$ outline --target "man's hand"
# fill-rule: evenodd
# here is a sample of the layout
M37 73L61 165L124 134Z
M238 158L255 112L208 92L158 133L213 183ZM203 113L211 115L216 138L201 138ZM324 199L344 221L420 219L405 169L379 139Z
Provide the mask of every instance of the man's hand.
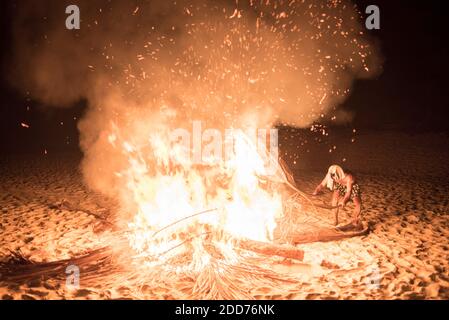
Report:
M312 194L314 196L318 196L320 193L323 187L321 184L317 186Z
M340 200L338 204L338 206L344 208L348 201L349 200L345 198L341 200Z

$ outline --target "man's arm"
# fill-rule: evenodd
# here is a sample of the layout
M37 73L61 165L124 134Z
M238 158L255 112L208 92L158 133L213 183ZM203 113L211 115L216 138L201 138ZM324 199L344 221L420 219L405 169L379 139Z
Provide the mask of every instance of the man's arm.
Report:
M326 185L326 176L321 183L316 187L313 193L314 196L318 195L321 191Z

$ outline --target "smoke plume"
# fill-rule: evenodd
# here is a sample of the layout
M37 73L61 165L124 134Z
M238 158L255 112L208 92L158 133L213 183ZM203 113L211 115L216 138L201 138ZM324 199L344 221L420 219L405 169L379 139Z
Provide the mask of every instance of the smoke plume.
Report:
M15 54L16 59L11 78L14 85L44 103L56 107L68 107L80 99L87 99L89 106L88 112L80 122L81 146L84 153L83 172L87 183L91 188L116 197L119 187L116 174L127 160L120 150L114 147L114 141L132 141L133 145L144 145L154 134L179 127L189 127L193 120L201 120L205 126L219 129L249 125L270 126L282 123L302 127L308 126L325 114L340 114L336 109L348 95L355 79L372 77L379 71L379 60L375 49L365 34L360 14L352 3L346 0L288 0L210 1L206 0L138 1L78 0L81 13L81 29L72 31L65 28L65 7L73 3L66 1L22 1L18 7L14 24Z

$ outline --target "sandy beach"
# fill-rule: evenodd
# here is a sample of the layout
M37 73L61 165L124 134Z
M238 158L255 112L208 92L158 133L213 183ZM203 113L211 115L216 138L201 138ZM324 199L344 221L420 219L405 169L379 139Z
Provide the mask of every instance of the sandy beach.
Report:
M346 143L345 137L335 137L336 151L330 154L327 147L318 146L300 158L294 171L298 187L309 194L323 176L328 165L345 158L345 164L356 173L363 192L363 219L370 225L371 231L368 235L335 242L297 245L306 253L303 261L271 257L266 259L265 267L293 277L297 280L277 287L253 287L244 293L255 299L449 299L449 162L449 139L446 135L430 134L414 135L387 133L358 134L356 143ZM33 263L48 262L80 256L105 245L111 235L106 221L113 224L116 204L85 188L79 168L81 156L67 154L35 155L10 155L1 157L0 192L0 261L6 261L14 251ZM118 299L135 298L125 283L112 288L106 281L84 281L81 274L80 289L68 291L62 281L38 278L24 283L7 283L0 278L0 298L5 299ZM145 299L178 299L187 296L194 280L185 279L185 288L175 292L168 286L153 287L149 283ZM332 221L332 215L324 209L320 211L320 218ZM341 215L346 221L350 217L352 204ZM331 197L328 192L321 200L328 203ZM68 202L71 207L60 205Z

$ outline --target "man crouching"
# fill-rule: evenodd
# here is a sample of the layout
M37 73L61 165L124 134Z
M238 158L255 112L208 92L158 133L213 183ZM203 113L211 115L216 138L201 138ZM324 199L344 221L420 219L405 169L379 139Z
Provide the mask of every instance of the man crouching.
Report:
M343 231L350 229L358 229L362 227L361 221L361 212L362 204L360 187L357 183L353 174L351 174L347 169L346 172L338 165L332 165L329 169L323 181L318 185L313 193L314 196L318 195L322 189L327 188L333 192L332 201L332 205L335 215L335 226L339 224L338 216L340 207L343 208L348 202L352 201L355 206L352 221L349 225L338 228Z

